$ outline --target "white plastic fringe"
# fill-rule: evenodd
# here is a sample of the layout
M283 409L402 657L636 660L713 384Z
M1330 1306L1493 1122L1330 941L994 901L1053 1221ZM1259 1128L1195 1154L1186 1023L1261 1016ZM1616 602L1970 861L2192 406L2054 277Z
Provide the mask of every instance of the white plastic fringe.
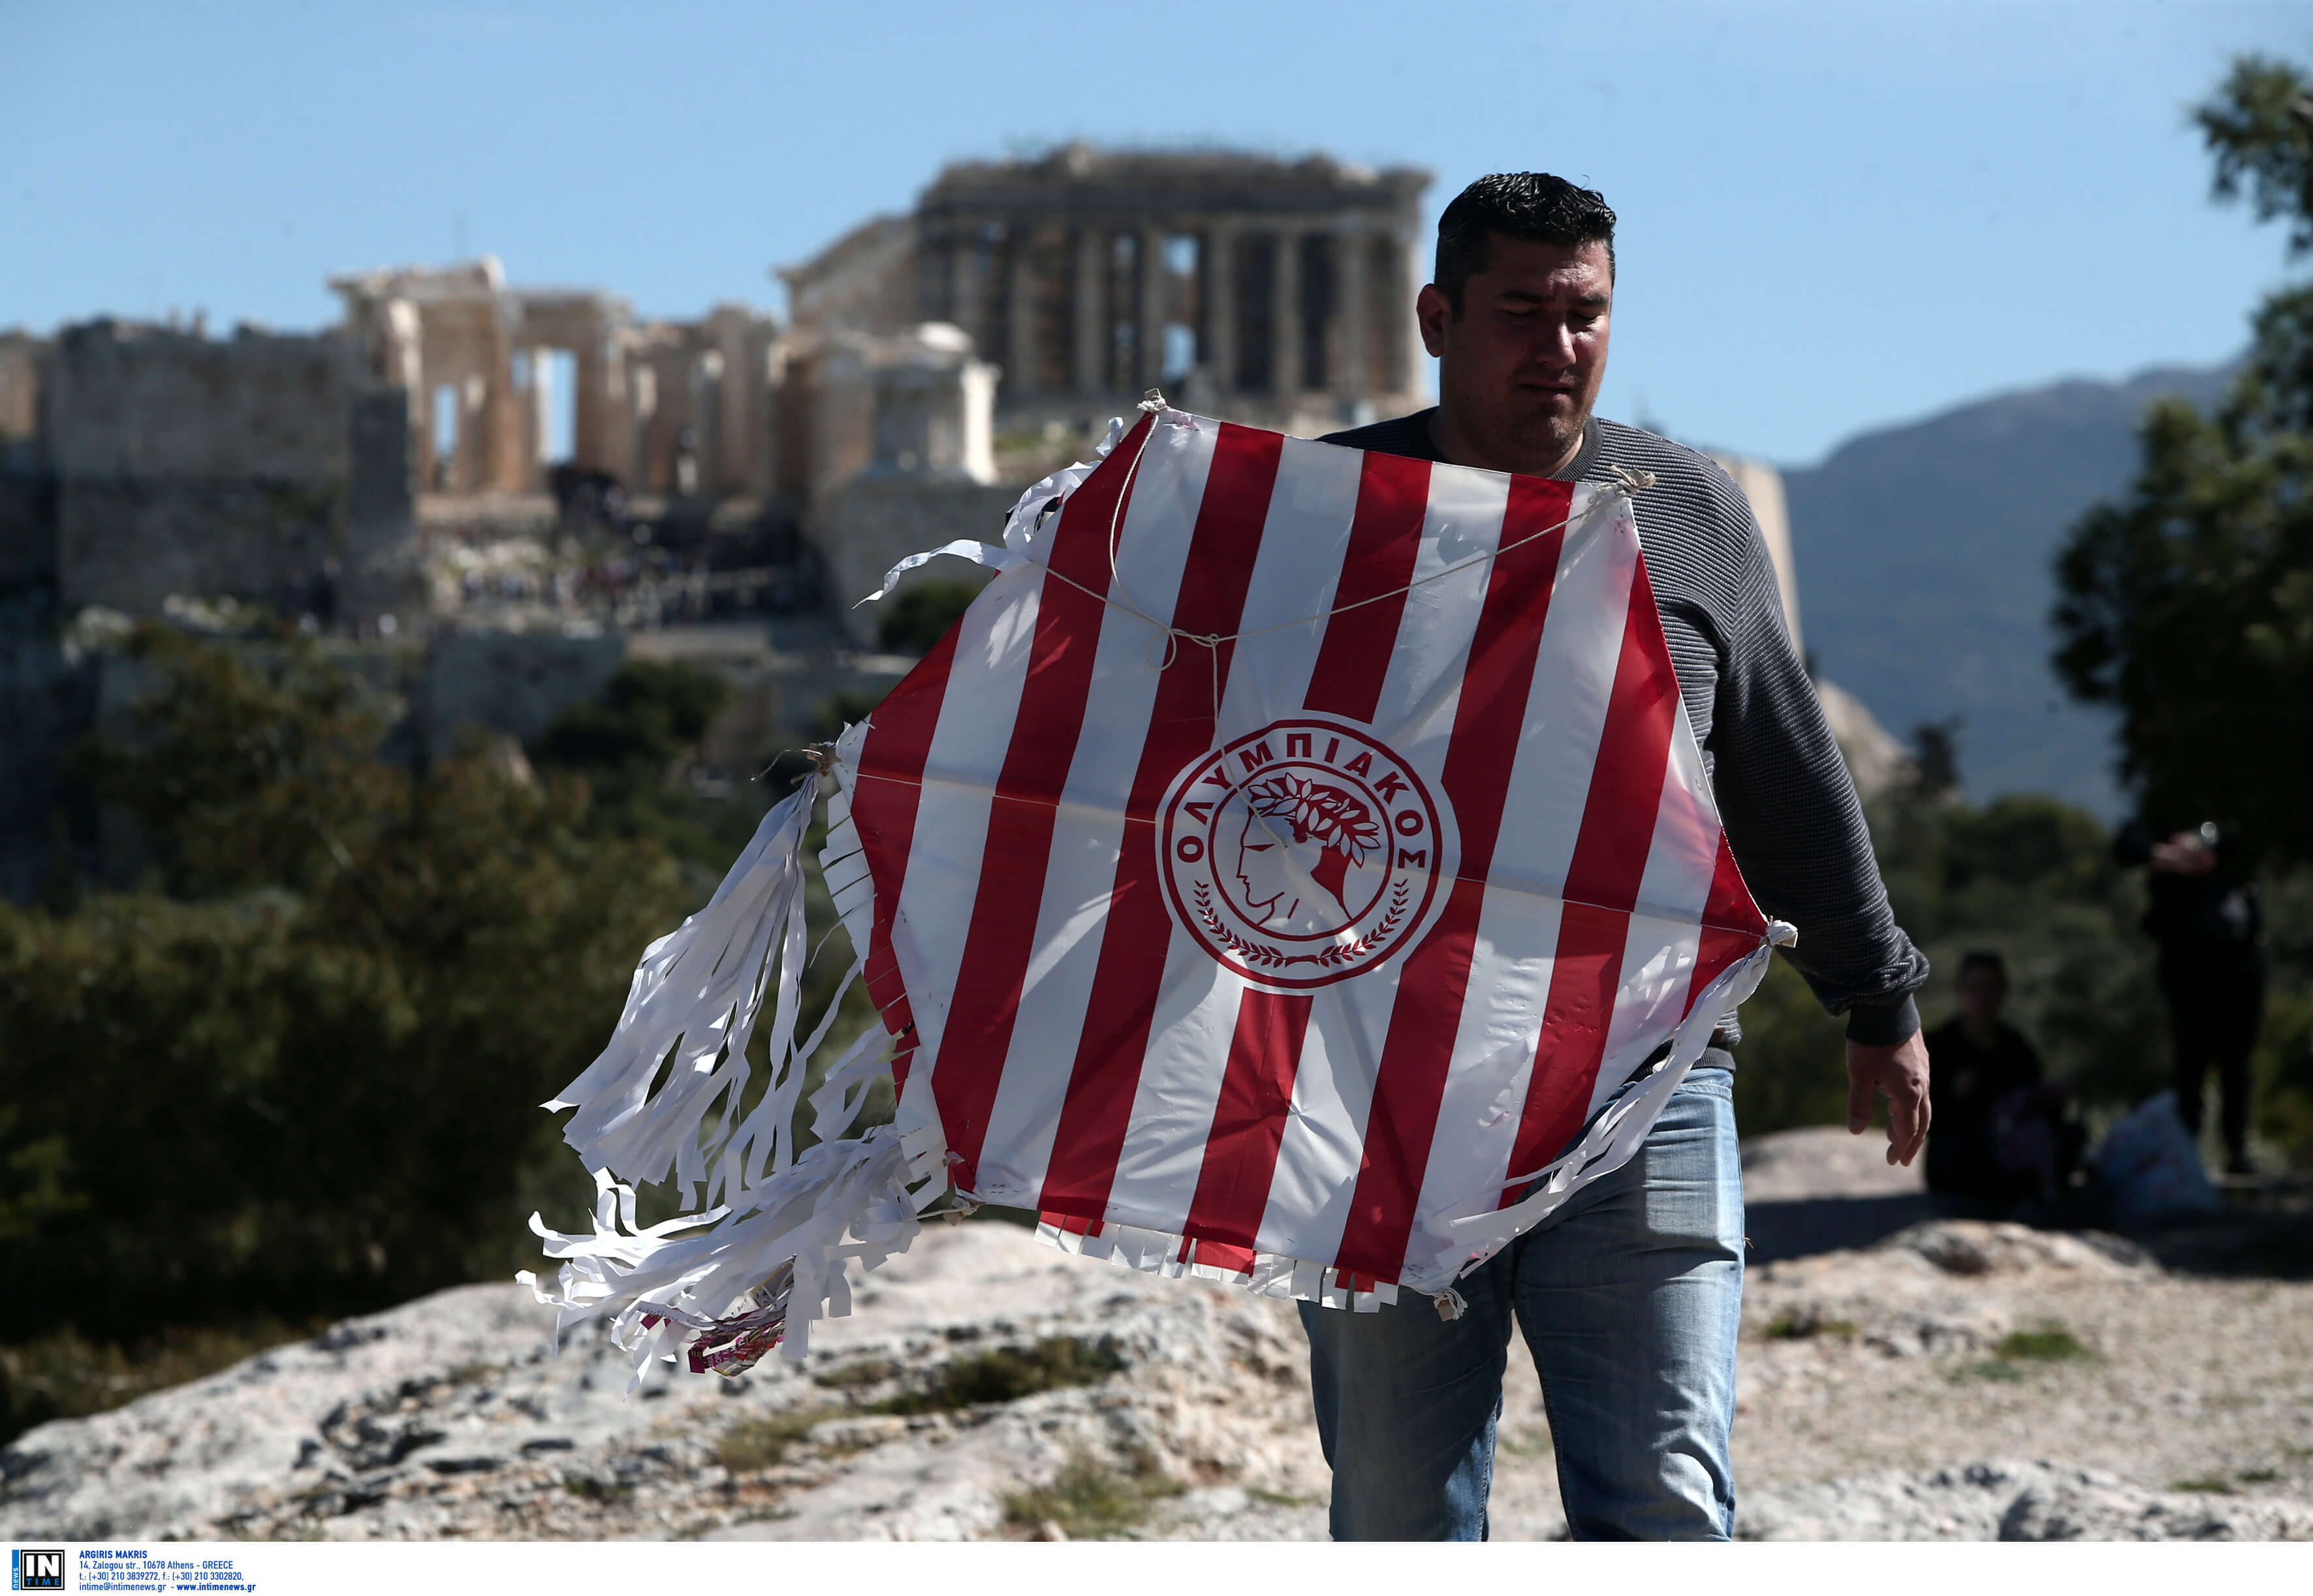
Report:
M1386 1281L1359 1287L1352 1272L1281 1254L1255 1253L1250 1270L1198 1260L1194 1242L1177 1233L1104 1222L1095 1234L1043 1221L1035 1232L1041 1241L1066 1251L1173 1278L1191 1276L1232 1284L1263 1296L1306 1301L1359 1312L1370 1312L1396 1302L1400 1287Z
M524 1272L539 1298L560 1308L556 1334L580 1321L611 1312L613 1342L635 1355L636 1372L629 1390L639 1386L651 1364L690 1341L689 1364L693 1372L738 1372L777 1346L793 1359L806 1355L811 1320L849 1312L849 1261L869 1270L908 1247L921 1227L909 1186L922 1181L927 1202L945 1187L944 1159L937 1151L915 1152L893 1127L884 1125L860 1137L822 1140L798 1155L788 1168L745 1191L733 1206L645 1228L638 1226L633 1189L598 1173L599 1199L593 1235L561 1235L532 1220L550 1258L567 1259L552 1289Z
M598 1200L593 1235L559 1235L532 1216L550 1258L567 1259L553 1287L523 1272L538 1297L562 1309L557 1328L611 1312L617 1343L638 1354L638 1372L688 1339L692 1367L736 1372L792 1332L793 1355L802 1355L809 1319L846 1310L845 1258L877 1260L905 1246L917 1223L907 1186L944 1171L939 1159L903 1155L896 1132L843 1141L886 1057L885 1036L873 1027L831 1068L809 1101L818 1144L798 1156L791 1137L810 1065L864 960L856 957L814 1032L798 1047L795 1039L805 949L803 841L818 785L814 780L771 810L707 907L646 950L610 1046L546 1108L576 1108L564 1136L595 1173ZM699 1210L651 1227L638 1226L634 1188L672 1176ZM774 998L764 1092L743 1120L738 1115L753 1071L745 1056L767 995Z
M786 1162L784 1138L802 1076L790 1061L805 940L802 839L810 820L816 783L809 784L771 810L707 907L646 949L611 1042L595 1062L544 1107L576 1109L564 1136L591 1169L610 1170L630 1182L655 1184L673 1176L687 1188L716 1187L699 1206L750 1182L734 1179L749 1164L757 1171ZM780 969L769 1054L772 1079L761 1106L734 1138L732 1124L752 1071L745 1056L766 993L775 945ZM710 1131L705 1120L720 1107L720 1118Z

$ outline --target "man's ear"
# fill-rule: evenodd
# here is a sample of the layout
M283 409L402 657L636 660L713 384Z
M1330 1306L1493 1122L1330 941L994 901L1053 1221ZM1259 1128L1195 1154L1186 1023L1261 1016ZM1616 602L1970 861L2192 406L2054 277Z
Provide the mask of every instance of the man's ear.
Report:
M1445 344L1447 325L1454 317L1453 308L1445 293L1434 284L1423 285L1417 297L1417 321L1427 353L1433 358L1442 355Z

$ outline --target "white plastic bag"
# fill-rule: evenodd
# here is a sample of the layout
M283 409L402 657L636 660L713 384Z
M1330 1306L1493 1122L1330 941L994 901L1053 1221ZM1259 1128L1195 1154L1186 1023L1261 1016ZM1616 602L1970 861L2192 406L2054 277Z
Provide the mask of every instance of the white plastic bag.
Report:
M2175 1092L2167 1091L2151 1097L2111 1127L2097 1149L2091 1162L2112 1198L2114 1223L2123 1230L2203 1216L2221 1211L2224 1200L2206 1174L2196 1145L2178 1114Z

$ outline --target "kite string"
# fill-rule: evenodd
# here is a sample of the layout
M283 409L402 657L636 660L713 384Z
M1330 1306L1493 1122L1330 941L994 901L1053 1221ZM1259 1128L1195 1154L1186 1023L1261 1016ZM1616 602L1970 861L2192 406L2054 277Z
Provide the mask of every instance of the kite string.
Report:
M1315 623L1368 605L1399 598L1421 586L1452 576L1570 527L1578 519L1571 513L1559 522L1398 586L1292 620L1223 634L1191 632L1158 618L1138 605L1095 590L1038 559L1026 561L1102 603L1139 618L1165 636L1166 650L1156 668L1160 673L1174 662L1183 641L1207 648L1213 673L1214 709L1218 716L1221 694L1218 661L1221 644ZM1169 408L1159 391L1152 389L1138 407L1151 417L1130 461L1113 509L1107 549L1113 592L1125 592L1120 567L1121 522L1138 467L1155 432L1156 416ZM1610 464L1614 492L1627 503L1658 480L1653 473ZM1594 498L1579 517L1586 520L1603 507L1605 498Z

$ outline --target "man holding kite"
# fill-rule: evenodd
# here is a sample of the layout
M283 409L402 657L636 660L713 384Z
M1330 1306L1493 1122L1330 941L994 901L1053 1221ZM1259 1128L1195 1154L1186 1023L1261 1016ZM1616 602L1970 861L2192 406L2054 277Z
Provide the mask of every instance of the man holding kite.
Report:
M1790 956L1830 1012L1846 1013L1851 1132L1866 1128L1877 1092L1888 1100L1890 1162L1910 1163L1926 1139L1928 1063L1911 994L1926 979L1927 963L1893 921L1854 791L1782 620L1775 574L1745 497L1721 469L1694 451L1591 415L1605 368L1615 273L1613 213L1597 193L1534 172L1491 175L1470 185L1440 217L1435 279L1416 307L1426 347L1438 361L1439 406L1324 440L1370 451L1569 481L1605 480L1617 468L1654 477L1640 498L1645 557L1685 712L1701 743L1731 852L1760 907L1798 928ZM1734 1525L1729 1449L1743 1261L1742 1196L1728 1047L1740 1036L1730 1012L1633 1158L1457 1284L1468 1311L1447 1321L1416 1299L1368 1314L1327 1312L1305 1302L1318 1422L1334 1478L1331 1523L1335 1539L1482 1539L1510 1322L1516 1318L1540 1370L1568 1522L1577 1539L1727 1539Z
M776 805L708 905L646 950L611 1044L553 1102L600 1192L591 1234L539 1232L561 1269L536 1288L568 1324L605 1317L642 1380L663 1362L735 1373L773 1350L803 1358L814 1320L848 1311L851 1279L911 1243L926 1213L992 1203L1033 1209L1051 1244L1143 1269L1221 1281L1303 1304L1338 1538L1479 1538L1510 1324L1522 1324L1543 1374L1570 1522L1580 1537L1725 1537L1733 1520L1727 1450L1741 1276L1741 1197L1729 1088L1734 1013L1781 944L1850 1030L1851 1130L1889 1099L1892 1158L1909 1162L1924 1137L1926 1064L1910 998L1926 965L1892 921L1851 787L1785 630L1761 536L1733 483L1692 451L1590 416L1607 351L1614 216L1596 196L1550 177L1485 178L1449 206L1419 317L1442 374L1438 409L1320 443L1177 411L1153 394L1097 452L1024 494L996 546L967 540L904 560L887 581L943 552L996 566L998 575L901 684L830 748L823 877L881 1021L831 1064L818 1057L841 995L805 1034L805 848L816 785ZM684 1211L644 1227L633 1188L664 1181ZM890 1075L893 1120L859 1126L871 1083Z

